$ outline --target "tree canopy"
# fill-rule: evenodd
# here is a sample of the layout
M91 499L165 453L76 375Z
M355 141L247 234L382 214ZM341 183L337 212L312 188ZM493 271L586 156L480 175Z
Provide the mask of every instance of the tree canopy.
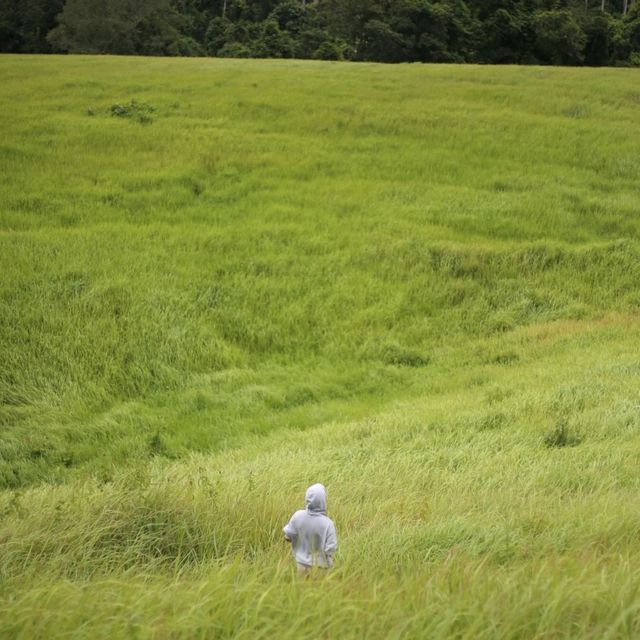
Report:
M640 65L640 0L186 0L0 0L0 52L47 52L155 55L203 55L227 57L305 58L389 62L459 62L575 65Z

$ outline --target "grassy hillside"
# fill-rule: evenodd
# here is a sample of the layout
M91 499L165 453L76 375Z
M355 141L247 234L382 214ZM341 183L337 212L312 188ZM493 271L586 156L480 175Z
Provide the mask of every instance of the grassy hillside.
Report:
M356 65L312 62L5 56L0 61L0 490L0 635L10 637L467 637L633 637L639 634L640 525L637 462L640 449L640 241L640 97L635 70ZM296 580L279 530L314 481L325 482L342 547L336 569L327 579L303 584Z

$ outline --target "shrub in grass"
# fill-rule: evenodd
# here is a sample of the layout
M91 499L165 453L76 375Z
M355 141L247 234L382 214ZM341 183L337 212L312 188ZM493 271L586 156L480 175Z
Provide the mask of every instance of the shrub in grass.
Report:
M381 351L381 358L384 363L397 366L414 367L420 367L428 365L430 361L429 357L422 354L417 351L394 343L384 345Z
M505 352L499 353L489 359L489 364L506 365L511 365L518 362L519 358L518 354L512 351Z
M111 106L110 111L111 115L116 117L133 119L143 124L151 123L153 119L151 115L155 110L154 107L146 103L137 102L136 100L132 99L129 103L123 104L115 104Z
M167 449L163 439L159 432L156 432L149 440L149 449L152 455L167 455Z
M578 434L571 432L566 423L560 422L550 431L544 436L544 443L547 448L561 448L579 445L583 438Z
M505 415L501 413L497 413L495 414L490 414L483 417L478 423L478 428L480 431L501 429L507 422L507 419Z

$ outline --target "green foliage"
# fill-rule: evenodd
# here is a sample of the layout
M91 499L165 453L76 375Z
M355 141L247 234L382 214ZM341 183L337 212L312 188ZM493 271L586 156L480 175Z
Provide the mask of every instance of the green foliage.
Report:
M154 107L146 103L142 103L132 99L128 104L113 104L110 108L111 115L122 118L131 118L143 124L149 123L153 121L152 115L155 110Z
M578 445L583 440L578 434L572 433L565 422L559 422L555 427L544 436L544 443L547 448L559 448Z
M59 24L46 37L55 50L73 53L100 53L158 55L185 55L194 48L184 45L186 39L180 35L181 18L169 0L152 0L141 2L134 0L66 0L64 7L58 18Z
M381 347L377 355L385 364L401 366L416 367L421 367L429 364L430 358L415 350L408 349L396 343L387 343Z
M29 53L48 52L52 49L46 38L47 33L56 25L56 16L63 10L64 0L0 0L0 52L24 52Z
M532 42L535 36L531 23L531 16L520 8L516 7L509 9L500 6L495 12L484 19L480 30L480 57L484 60L491 63L518 63L529 62L526 56L531 56L533 52Z
M233 25L229 20L220 17L216 17L210 22L205 35L205 46L206 50L209 55L216 55L227 43L231 36Z
M338 43L325 40L313 51L313 59L324 60L342 60L343 58L344 47Z
M291 37L288 32L282 30L276 20L271 19L266 21L262 25L262 32L258 41L253 44L253 52L255 57L268 58L289 58L294 56L295 45Z
M558 65L566 64L573 65L580 65L584 59L583 52L587 38L570 10L549 10L536 13L533 22L536 35L536 45L543 61Z
M283 0L277 4L268 18L277 22L280 29L296 35L305 23L306 11L302 4L296 0Z
M131 0L1 0L0 5L0 51L46 52L51 51L148 55L298 58L365 60L387 62L462 62L582 65L633 65L640 52L637 2L632 2L625 15L617 3L606 3L605 8L580 4L552 6L542 0L524 3L501 0L473 2L466 0L401 0L393 3L380 0L208 0L152 0L144 3Z
M359 54L363 59L370 60L380 60L392 62L398 62L407 58L407 46L401 34L397 33L386 23L380 20L373 19L369 21L363 26L362 39L359 49Z
M623 20L614 24L613 46L616 54L616 58L622 62L626 61L632 66L638 66L640 57L640 8L637 3L634 3Z
M606 65L613 59L613 33L615 26L615 21L605 14L598 16L594 16L587 24L584 30L586 38L584 54L585 58L585 63L590 66L601 66Z
M225 43L217 52L218 57L240 58L248 58L252 57L252 51L249 46L238 42L231 42L229 43Z

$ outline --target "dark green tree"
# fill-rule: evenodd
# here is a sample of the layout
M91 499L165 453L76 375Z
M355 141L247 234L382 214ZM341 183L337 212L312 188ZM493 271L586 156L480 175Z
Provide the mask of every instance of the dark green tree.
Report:
M475 42L478 25L466 4L461 0L444 0L440 2L430 2L426 0L416 0L415 4L410 13L411 19L415 27L415 43L414 47L417 60L428 62L467 62L475 60Z
M220 16L212 19L209 24L205 34L204 45L206 52L210 55L215 56L228 43L233 42L233 23L228 19Z
M584 31L586 38L586 43L584 49L584 61L586 65L593 66L601 66L609 64L612 60L614 47L613 43L615 24L615 19L606 14L600 12L589 17L585 22L584 27Z
M409 58L411 46L409 41L404 36L393 29L387 22L377 19L372 19L365 24L362 31L358 53L359 59L383 62L400 62Z
M253 50L254 57L269 58L288 58L293 57L295 49L294 41L287 31L281 29L277 21L271 19L262 23L262 32L260 38L254 43Z
M300 29L306 24L308 16L311 12L304 8L299 0L281 0L275 7L269 16L270 19L276 21L280 29L288 32L294 35L299 33Z
M629 64L633 66L640 66L640 2L635 2L624 17L615 24L613 39L614 57L619 64Z
M64 0L0 0L0 52L26 52L30 53L51 51L50 45L46 38L47 34L56 25L56 17L63 7Z
M320 4L319 8L322 18L331 34L343 39L351 45L355 57L360 57L359 52L365 33L365 25L371 21L384 19L384 10L380 0L323 0Z
M77 53L143 54L152 55L184 55L190 53L189 48L196 46L183 36L180 29L184 24L184 18L177 13L169 0L146 0L142 3L135 0L67 0L63 10L58 19L59 25L49 33L48 40L56 50Z
M490 63L519 63L526 62L531 53L535 39L529 15L516 6L509 9L501 7L482 21L480 31L479 54L482 61Z
M557 65L581 65L584 60L584 50L587 38L575 17L569 9L540 11L535 14L533 22L536 36L536 48L539 53L541 61Z

